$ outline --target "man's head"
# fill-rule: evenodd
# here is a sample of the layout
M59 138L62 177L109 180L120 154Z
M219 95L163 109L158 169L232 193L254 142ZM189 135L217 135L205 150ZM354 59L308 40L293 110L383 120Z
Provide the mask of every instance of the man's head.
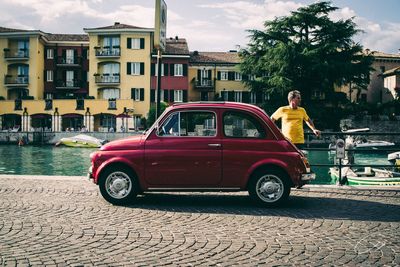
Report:
M297 90L293 90L288 93L288 99L289 105L293 108L295 108L300 105L301 99L301 95L299 91Z

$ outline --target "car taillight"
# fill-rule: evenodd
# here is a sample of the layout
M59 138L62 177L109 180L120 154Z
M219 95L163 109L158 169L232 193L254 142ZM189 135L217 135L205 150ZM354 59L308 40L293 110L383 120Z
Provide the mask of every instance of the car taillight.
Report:
M309 172L311 172L311 170L309 162L307 158L303 156L301 156L301 158L306 169L307 174Z

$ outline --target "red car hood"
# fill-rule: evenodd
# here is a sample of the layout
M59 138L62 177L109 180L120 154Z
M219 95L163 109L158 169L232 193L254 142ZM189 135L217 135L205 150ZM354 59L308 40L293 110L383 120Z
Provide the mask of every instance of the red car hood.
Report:
M137 136L134 136L120 139L112 141L104 145L100 148L101 151L122 150L133 150L138 149L142 146L145 135L141 135Z

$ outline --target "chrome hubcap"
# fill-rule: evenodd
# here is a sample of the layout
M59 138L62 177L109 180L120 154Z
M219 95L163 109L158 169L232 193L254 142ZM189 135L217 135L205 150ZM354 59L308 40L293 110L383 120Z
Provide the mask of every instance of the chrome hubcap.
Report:
M282 197L284 189L284 186L282 180L278 177L274 175L265 175L260 178L257 182L256 186L256 190L258 197L262 200L266 202L274 202L278 200Z
M107 177L106 182L106 189L108 194L112 197L117 199L121 199L125 197L130 193L132 189L132 185L131 181L129 177L126 173L122 172L113 172Z

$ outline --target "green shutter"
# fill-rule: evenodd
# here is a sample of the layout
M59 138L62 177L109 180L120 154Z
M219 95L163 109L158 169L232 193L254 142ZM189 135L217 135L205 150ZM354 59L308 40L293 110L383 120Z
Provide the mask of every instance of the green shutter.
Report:
M145 73L144 64L142 61L140 64L140 75L144 75Z
M140 38L140 49L144 49L145 47L145 39L144 38Z
M140 88L140 101L144 101L144 88Z
M127 38L127 48L130 49L131 49L131 42L132 44L131 39L133 38Z
M129 62L127 62L127 74L130 75L131 73L131 63Z

